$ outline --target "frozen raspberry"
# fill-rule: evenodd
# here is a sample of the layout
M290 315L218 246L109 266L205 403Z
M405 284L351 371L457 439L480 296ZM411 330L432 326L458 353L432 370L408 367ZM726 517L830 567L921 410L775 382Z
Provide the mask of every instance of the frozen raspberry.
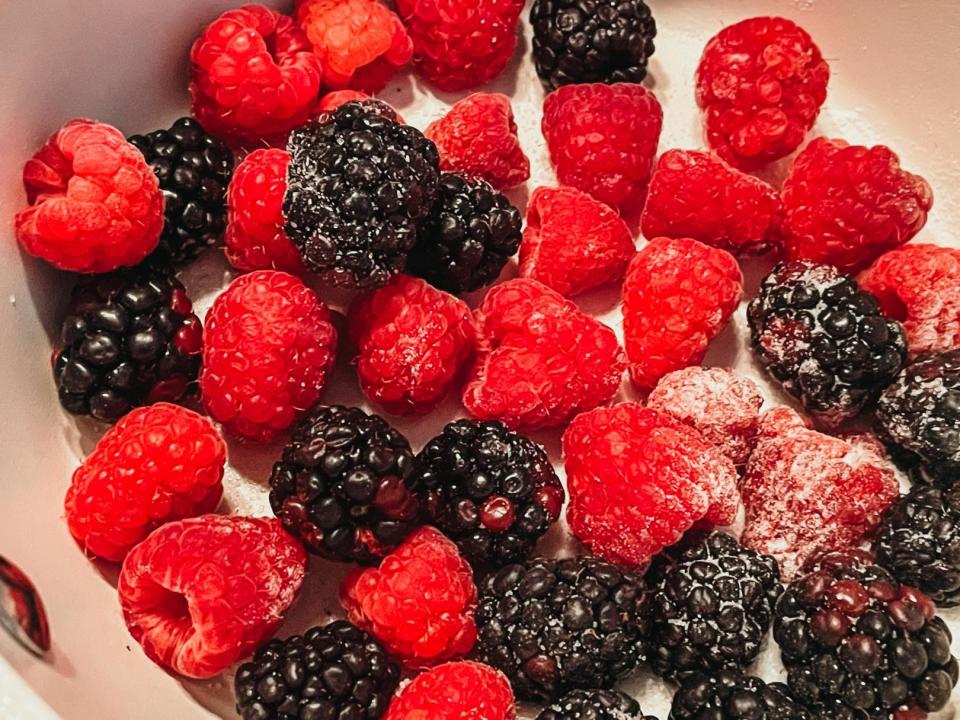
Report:
M454 104L445 116L431 123L425 130L425 136L436 144L440 157L440 170L460 173L485 180L500 191L524 183L530 177L530 164L519 143L516 126L509 98L499 93L474 93Z
M347 103L354 101L362 101L371 99L368 94L356 90L348 89L337 90L324 94L317 105L317 109L319 113L329 113Z
M742 274L734 257L727 252L688 238L674 239L656 238L641 249L630 263L622 289L624 337L631 378L639 389L650 389L667 373L701 362L709 345L725 327L739 303L742 295Z
M374 635L394 655L410 668L422 668L465 654L473 647L477 633L474 615L477 602L477 592L470 567L453 542L431 527L425 526L414 533L397 549L383 560L379 568L356 569L346 577L340 591L340 598L351 622Z
M656 96L639 84L617 83L610 85L593 83L564 86L546 96L542 121L542 129L559 182L576 188L622 212L638 211L642 208L662 127L663 113Z
M29 206L16 213L15 228L17 240L26 252L65 270L100 273L139 263L157 247L164 222L164 199L157 179L141 152L114 127L89 120L77 119L69 122L49 138L47 142L24 166L22 176Z
M708 525L727 525L734 521L739 504L736 468L720 449L706 441L696 430L669 416L634 403L624 403L608 408L600 408L574 417L563 436L563 456L570 498L566 516L572 532L590 551L609 561L642 568L655 554L678 541L687 530L704 520Z
M791 580L807 560L818 553L853 548L878 526L883 512L898 495L898 484L891 465L885 458L883 446L873 435L867 434L838 438L811 430L798 412L786 407L777 407L761 417L756 444L741 484L741 492L746 511L746 522L742 540L745 546L777 558L784 579Z
M415 415L428 413L447 394L460 370L473 352L475 333L470 309L462 300L436 289L423 280L399 274L387 285L357 300L351 308L349 321L351 338L359 352L356 364L362 390L367 397L394 415Z
M336 89L349 87L372 93L383 89L394 74L411 60L413 53L413 44L398 16L377 0L299 0L296 7L296 21L312 45L314 52L321 61L323 72L322 86Z
M243 438L268 441L287 428L316 403L333 362L337 336L326 305L300 280L286 273L262 270L236 278L214 302L205 321L203 365L200 382L204 406L211 416L231 432Z
M87 553L109 560L122 560L127 551L162 523L213 511L220 501L225 458L225 446L217 430L209 420L187 409L166 402L132 410L104 435L74 474L65 499L66 518L70 532Z
M533 429L560 425L577 413L609 401L619 387L625 364L624 356L614 333L610 328L582 312L573 302L534 280L524 278L508 281L492 288L476 312L478 358L463 395L463 402L472 416L480 420L497 419L512 429Z
M960 250L921 243L912 243L882 255L859 277L860 288L875 295L885 316L901 321L904 327L911 356L929 352L944 352L960 346Z
M777 244L780 218L780 202L778 193L765 182L732 167L711 153L695 151L671 150L661 156L653 172L641 221L643 234L648 238L661 237L689 237L711 246L726 250L736 255L747 255L765 252Z
M500 720L515 720L516 714L513 692L507 679L501 672L481 663L465 661L441 665L420 675L401 688L391 703L383 720Z
M495 78L504 70L516 47L518 19L524 5L523 0L396 0L397 10L406 24L414 44L414 60L419 74L438 88L445 91L457 91L481 85Z
M257 149L245 157L237 166L227 194L228 222L225 235L226 255L232 265L241 270L276 269L301 275L305 272L300 253L284 231L283 203L287 185L287 171L291 157L285 149Z
M708 42L696 72L696 100L703 112L707 143L727 162L744 169L756 168L788 155L797 148L813 125L826 98L830 68L808 33L791 21L780 17L757 17L727 26Z
M190 678L210 678L249 654L260 643L275 632L287 610L296 598L306 572L306 557L302 546L282 529L279 520L231 516L207 515L164 524L131 550L124 561L117 586L126 626L148 656L160 666Z
M661 378L647 399L647 406L652 409L670 415L699 431L707 441L719 447L736 466L743 466L751 453L760 415L760 409L764 400L759 387L750 379L725 368L707 368L692 366L668 374Z
M323 73L320 57L314 54L309 40L291 18L259 4L250 4L226 12L213 21L195 41L191 50L192 69L190 87L194 116L207 131L238 144L270 143L283 142L287 133L305 122L314 111Z
M804 259L832 265L844 272L856 272L866 267L882 254L907 242L923 228L933 204L932 190L924 179L901 169L898 156L885 146L868 147L851 145L841 140L815 138L797 156L782 187L784 252L788 260Z
M560 186L556 188L541 187L535 190L527 205L527 220L520 251L520 276L536 280L566 296L573 296L593 287L620 279L635 250L633 238L627 225L613 209L574 188Z

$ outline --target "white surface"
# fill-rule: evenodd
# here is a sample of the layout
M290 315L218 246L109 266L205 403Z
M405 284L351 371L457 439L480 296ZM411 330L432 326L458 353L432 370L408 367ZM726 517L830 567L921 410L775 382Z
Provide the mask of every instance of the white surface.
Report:
M123 626L114 589L116 568L87 562L72 542L62 520L62 500L72 470L97 438L96 428L61 413L47 366L62 304L73 280L19 254L12 237L12 214L24 202L19 176L22 163L55 128L74 116L89 116L114 124L128 134L163 127L186 109L186 61L189 45L203 24L239 0L167 0L160 2L117 0L6 0L0 3L0 44L4 62L0 92L0 316L3 429L0 450L5 463L0 529L0 551L20 564L40 588L49 611L54 645L49 660L43 663L0 638L0 654L62 717L101 720L233 717L229 676L208 682L182 682L163 673L146 660ZM905 167L924 175L933 186L937 204L921 240L956 245L955 229L960 220L960 101L955 69L960 66L960 1L939 0L651 0L660 30L650 80L666 111L661 149L702 147L693 94L693 71L705 41L724 25L758 14L780 14L796 19L812 33L833 67L829 97L815 132L866 144L885 142L900 153ZM507 71L492 87L512 96L523 146L532 160L533 178L513 199L522 207L534 186L554 182L539 129L542 92L530 62L528 36ZM244 447L231 442L226 510L266 514L265 479L279 448ZM313 559L305 590L280 634L287 634L325 620L336 607L336 586L345 568ZM436 94L406 74L381 96L396 106L409 122L422 128L461 95ZM708 355L708 364L734 365L763 381L747 350L742 312ZM47 718L31 706L0 660L0 718ZM224 264L213 258L190 273L187 285L203 310L226 278ZM666 684L642 674L625 685L642 700L645 711L666 720L670 694ZM463 408L453 399L425 420L397 423L417 449ZM357 402L360 397L346 358L341 357L325 401ZM616 323L616 289L588 293L580 302L585 309ZM756 670L767 679L778 677L776 647L768 647ZM754 293L764 262L746 265L748 293ZM558 431L536 436L558 461ZM566 544L559 529L544 543L548 551ZM346 297L324 292L330 302L341 307ZM770 399L783 402L783 395L768 386ZM959 628L960 612L944 613ZM939 717L954 717L957 701Z

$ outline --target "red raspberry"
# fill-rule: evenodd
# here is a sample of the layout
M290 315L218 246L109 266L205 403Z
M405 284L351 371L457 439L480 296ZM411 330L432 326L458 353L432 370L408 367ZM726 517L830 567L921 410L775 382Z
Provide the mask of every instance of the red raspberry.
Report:
M653 173L641 221L643 234L647 237L689 237L706 244L726 250L736 255L764 253L777 244L780 218L780 202L778 193L765 182L735 169L711 153L695 151L671 150L661 156Z
M369 100L370 96L363 92L350 89L343 89L330 92L323 95L319 102L317 107L318 113L328 113L349 102L358 101Z
M716 444L736 466L744 466L751 452L758 424L763 398L759 387L751 380L728 369L691 366L668 374L662 377L647 399L647 407L671 416L699 431L706 441Z
M830 68L808 33L791 21L780 17L756 17L728 26L710 40L705 49L696 72L696 100L703 112L707 143L727 162L744 169L756 168L788 155L797 148L813 125L826 98Z
M932 190L924 179L900 169L898 156L885 146L866 147L848 145L845 141L816 138L797 156L782 188L784 248L788 260L808 259L821 264L831 264L847 274L861 270L883 253L907 242L923 228L933 204Z
M226 448L213 423L191 410L167 403L156 404L135 409L126 415L101 438L92 452L74 474L64 502L69 531L87 553L109 560L118 561L154 529L165 522L211 512L218 506L221 497Z
M383 720L515 720L516 715L514 696L508 680L501 672L481 663L465 661L444 664L421 674L401 688L392 701Z
M323 67L323 86L331 88L355 88L372 93L383 89L399 68L410 62L413 54L413 43L398 16L377 0L299 0L296 7L296 21L311 43Z
M667 373L701 362L709 345L727 324L741 299L743 278L735 258L727 252L687 238L674 239L656 238L641 249L630 263L622 290L625 345L633 382L639 389L650 389Z
M438 88L445 91L457 91L481 85L495 78L504 70L516 47L518 19L524 5L523 0L396 0L397 9L406 24L414 43L414 58L419 74Z
M275 632L287 610L296 598L306 571L306 555L301 545L283 530L279 519L205 515L163 525L130 551L123 564L118 583L120 600L127 628L153 662L182 675L195 678L210 678L249 654L260 643Z
M884 254L859 277L860 288L876 296L885 315L902 322L906 332L911 354L946 351L960 347L960 250L927 244L912 243Z
M506 189L524 183L530 176L530 164L519 143L516 126L509 98L499 93L474 93L454 104L444 117L431 123L423 134L437 145L442 170L484 179L497 189Z
M574 535L594 553L609 561L640 568L662 549L678 541L685 532L701 521L714 525L728 525L735 519L739 504L736 468L720 449L706 441L697 431L669 416L633 403L624 403L608 408L601 408L576 416L564 433L562 443L570 500L567 510L567 521Z
M203 337L204 347L200 385L204 406L211 416L232 433L247 439L269 441L292 424L316 403L333 363L337 336L326 305L296 277L282 272L263 270L240 276L216 299L206 317Z
M194 43L191 52L192 74L190 88L194 115L207 131L239 144L282 143L290 130L303 124L314 111L323 73L320 60L312 51L310 42L292 19L262 5L250 4L224 13L210 24Z
M878 526L882 514L899 492L893 468L885 458L883 447L873 435L859 435L842 439L813 431L799 414L790 408L778 407L761 417L756 444L740 487L747 514L742 541L748 548L777 557L784 580L792 580L808 559L819 553L853 548Z
M16 214L15 229L17 240L26 252L65 270L100 273L137 264L156 248L163 226L164 199L156 177L139 150L127 141L118 129L89 120L74 119L50 136L47 142L24 166L22 177L29 205Z
M459 371L472 353L475 335L470 308L461 300L437 289L420 279L398 274L388 285L356 300L350 311L350 336L358 349L357 370L362 390L367 397L393 414L412 415L428 413L446 395Z
M493 287L475 313L478 336L478 357L463 396L464 405L473 417L483 420L497 419L512 429L533 429L561 425L577 413L607 402L619 388L625 364L623 353L613 330L584 313L570 300L532 279L514 279Z
M408 667L421 668L467 653L472 649L477 633L474 615L477 602L477 592L470 567L453 542L431 527L425 526L416 531L398 548L384 559L378 568L356 569L345 578L340 592L341 602L351 622L372 634Z
M617 83L610 85L595 83L566 85L549 94L544 101L542 128L559 182L574 187L623 212L639 211L643 204L662 127L662 109L655 95L639 84Z
M520 276L534 279L567 296L572 296L599 285L620 279L635 250L633 238L627 225L615 211L584 193L570 187L548 188L542 187L535 190L528 203L526 225L520 250Z

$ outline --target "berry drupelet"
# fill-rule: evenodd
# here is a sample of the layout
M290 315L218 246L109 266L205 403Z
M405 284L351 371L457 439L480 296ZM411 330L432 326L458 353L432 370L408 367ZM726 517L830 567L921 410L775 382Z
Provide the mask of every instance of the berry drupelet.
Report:
M535 720L657 720L644 714L638 702L624 693L616 690L574 690L540 713Z
M240 666L235 677L237 711L243 720L323 720L336 718L340 720L375 720L383 716L399 683L400 670L398 665L390 661L384 649L367 633L345 621L336 621L283 640L273 639L258 649L252 660Z
M270 501L272 509L288 531L301 540L309 551L338 561L373 562L400 544L416 526L421 506L409 487L414 455L407 440L378 415L369 415L360 409L340 406L320 406L298 425L279 462L274 465L270 479Z
M71 414L88 415L107 422L114 422L134 407L161 401L175 401L183 398L196 383L201 361L202 328L182 284L166 271L142 267L137 269L81 279L74 292L61 332L61 347L54 357L54 375L61 404Z
M780 683L766 683L758 677L742 675L738 671L727 668L714 673L700 673L690 676L680 687L673 699L669 720L814 720L813 716L789 696L787 687Z
M431 440L416 458L414 475L411 484L416 494L422 498L427 520L454 540L468 561L476 567L500 566L525 560L531 553L537 541L559 517L564 498L563 487L543 448L525 437L509 430L501 422L460 420L447 425L441 434Z

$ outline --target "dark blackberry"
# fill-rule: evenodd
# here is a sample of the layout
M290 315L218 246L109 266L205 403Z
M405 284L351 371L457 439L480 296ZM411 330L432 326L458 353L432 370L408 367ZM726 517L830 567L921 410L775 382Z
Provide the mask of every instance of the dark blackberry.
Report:
M698 671L712 673L722 668L745 669L757 656L771 624L774 604L782 589L776 559L743 547L732 537L719 531L705 536L695 536L675 551L658 556L646 578L652 592L653 628L649 661L653 670L667 679L679 680Z
M774 631L788 674L788 684L794 699L830 720L864 720L868 718L915 717L944 708L958 679L957 661L951 654L951 633L942 619L936 616L933 601L914 588L900 585L892 575L874 563L872 555L862 551L822 555L809 569L809 574L789 585L776 606Z
M638 702L624 693L614 690L573 690L554 704L540 713L535 720L657 720L651 716L645 716Z
M89 415L107 422L115 422L134 407L161 401L178 401L195 387L201 363L202 327L182 284L165 270L143 266L136 269L82 278L74 290L67 316L63 322L61 334L62 347L54 357L54 375L61 404L70 414Z
M270 479L270 505L289 532L300 539L309 551L336 560L372 563L399 545L418 524L421 504L410 490L413 455L408 440L378 415L369 415L359 408L321 405L297 425L280 461L274 465Z
M374 720L383 716L398 685L400 673L399 666L389 660L385 651L369 634L344 621L334 621L323 627L314 627L305 633L282 640L274 639L259 648L252 660L240 666L235 677L237 711L244 720Z
M591 556L558 560L538 558L505 567L487 576L479 585L479 602L476 614L478 637L474 652L476 658L504 672L520 699L553 702L573 688L608 688L645 658L647 637L649 633L649 597L641 577Z
M779 265L763 280L759 296L750 303L748 313L754 348L763 364L788 392L800 399L809 413L828 426L834 426L858 414L878 396L881 390L893 381L906 358L907 346L904 330L899 323L882 315L875 297L859 288L855 280L832 267L803 261Z
M415 492L423 499L427 521L456 541L467 560L476 567L497 566L523 561L530 555L537 541L559 517L564 498L563 488L544 449L529 439L509 430L502 423L459 420L446 426L441 434L431 440L417 456L412 484Z
M790 697L788 688L781 683L766 683L758 677L744 675L734 669L728 668L714 672L693 674L685 680L674 696L668 720L814 720L814 716Z
M536 70L545 87L552 90L560 86L574 83L615 82L639 83L646 77L648 62L655 49L656 24L650 9L643 0L535 0L531 8L530 21L534 31L533 54Z
M423 278L438 288L456 294L476 290L496 280L509 258L517 252L521 241L521 214L505 196L483 180L469 178L445 172L440 178L438 197L429 216L421 225L417 241L410 254L407 270L410 274Z
M165 200L165 223L159 244L152 256L152 260L180 267L193 259L204 249L220 242L226 227L226 193L234 168L233 154L225 143L207 134L193 117L181 117L167 130L157 130L146 135L133 135L127 140L141 151L159 181Z
M417 225L429 212L437 193L439 162L436 146L417 129L397 122L394 114L383 109L382 103L352 102L346 104L291 133L287 148L291 156L284 204L285 230L299 249L307 266L329 284L360 288L379 287L404 268L410 250L416 239Z
M915 474L917 479L953 485L960 476L960 349L942 353L921 355L901 371L895 382L884 391L877 405L877 429L882 438L902 455L908 465L915 465L921 471Z
M888 510L873 545L878 563L893 573L901 583L919 588L941 606L948 607L960 604L960 484L948 489L916 484L908 494L900 497Z

